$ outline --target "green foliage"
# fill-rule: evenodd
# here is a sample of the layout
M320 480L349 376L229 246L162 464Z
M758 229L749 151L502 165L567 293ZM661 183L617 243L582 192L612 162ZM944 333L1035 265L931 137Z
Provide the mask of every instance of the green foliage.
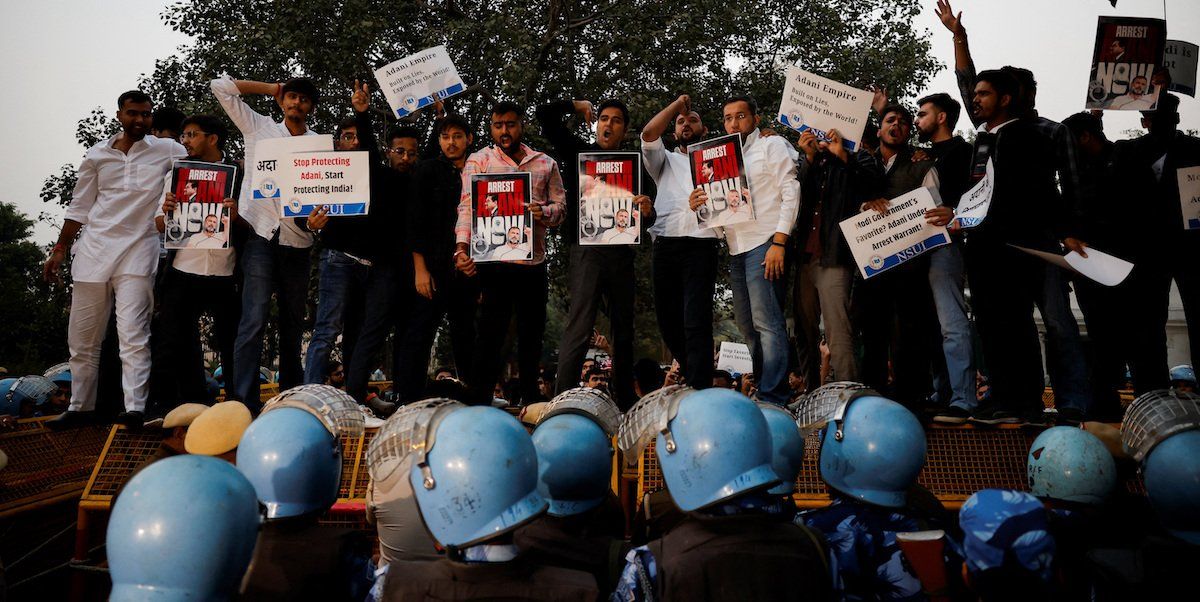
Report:
M42 281L41 276L45 254L36 244L29 240L34 222L16 209L14 204L0 202L0 282L4 282L5 292L0 297L0 324L4 324L4 333L0 337L0 364L9 370L10 375L40 374L49 365L63 361L66 357L66 333L68 298L63 287L51 288Z
M409 3L379 0L178 0L163 12L164 25L193 37L195 42L156 62L155 71L139 83L160 105L173 105L188 113L223 114L208 89L208 81L224 72L241 79L280 81L297 75L313 78L323 95L311 123L317 131L332 131L339 118L349 112L350 85L356 78L371 81L374 68L433 45L445 44L464 81L480 90L454 98L454 109L478 127L477 146L488 142L482 127L488 106L496 99L512 99L528 107L559 98L621 98L629 104L633 124L641 124L679 94L687 91L711 128L717 131L721 100L734 93L749 93L758 99L765 125L771 122L782 92L782 69L790 63L852 85L885 84L894 98L906 98L922 87L940 65L929 55L928 32L912 29L920 0L791 0L662 2L657 0L522 0L415 0ZM648 258L645 247L636 262L638 355L664 356L653 317ZM566 303L564 253L556 253L551 260L552 286L547 348L554 349ZM112 128L111 110L99 109L80 123L80 143L102 139ZM41 195L48 202L67 203L74 175L66 168L48 179ZM278 117L278 110L270 98L248 99L258 111ZM727 286L721 285L717 298L720 317L729 315ZM545 148L533 126L526 136L534 147ZM374 91L374 105L387 109L380 92ZM234 136L232 151L241 144Z

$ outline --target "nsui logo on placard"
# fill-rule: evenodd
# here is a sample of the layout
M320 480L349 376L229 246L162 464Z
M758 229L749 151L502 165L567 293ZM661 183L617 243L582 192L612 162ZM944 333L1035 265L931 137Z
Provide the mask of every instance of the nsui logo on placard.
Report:
M298 198L294 198L289 201L289 207L293 210L291 211L297 212L301 210L302 204Z
M407 108L411 110L416 110L418 103L418 99L415 97L410 95L404 99L404 103Z
M883 266L884 262L883 257L876 255L869 257L869 265L874 269L878 269Z

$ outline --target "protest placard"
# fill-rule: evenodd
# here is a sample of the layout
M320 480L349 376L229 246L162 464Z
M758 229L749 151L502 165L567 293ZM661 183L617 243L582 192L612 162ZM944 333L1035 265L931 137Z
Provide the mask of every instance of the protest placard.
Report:
M1197 74L1197 62L1200 55L1200 46L1188 42L1176 40L1167 40L1164 50L1164 65L1168 70L1172 82L1168 90L1195 97L1195 93Z
M1124 17L1099 17L1088 92L1085 106L1089 109L1122 110L1151 110L1155 108L1159 91L1152 83L1154 71L1162 65L1166 40L1166 22L1159 19Z
M233 197L237 168L233 165L195 161L176 161L173 168L170 187L176 199L176 208L164 214L164 246L168 249L198 248L207 249L225 249L229 247L230 211L224 205L224 199Z
M843 235L864 278L869 279L935 248L951 243L945 227L928 224L925 219L925 211L936 206L930 189L919 188L889 201L887 212L882 214L869 209L840 222Z
M1010 246L1044 260L1063 269L1078 273L1102 285L1111 287L1119 284L1127 278L1133 267L1132 263L1099 250L1090 246L1085 249L1087 258L1074 251L1064 254L1037 250L1010 244Z
M532 236L533 218L530 208L531 196L531 174L527 172L508 172L504 173L482 173L472 174L470 184L472 215L471 259L478 263L505 261L531 260L533 256Z
M445 45L439 45L408 56L388 64L375 71L374 75L387 101L397 117L404 117L440 100L462 92L466 87L449 56Z
M725 370L733 374L744 374L753 372L753 363L750 351L746 344L725 341L720 343L717 365L717 370Z
M714 228L754 220L754 212L751 189L745 167L740 134L731 134L689 145L687 149L693 185L704 190L709 200L695 211L700 228Z
M786 79L778 117L780 123L799 132L811 129L819 139L828 140L828 131L836 128L843 138L845 149L852 153L859 148L869 112L873 94L811 73L792 65L785 70Z
M1200 167L1177 168L1177 176L1184 230L1200 230Z
M281 191L281 217L288 218L308 216L316 207L326 207L329 216L344 216L367 215L370 205L369 153L365 151L325 151L292 153L281 161L279 172L279 187Z
M984 177L965 193L962 196L959 202L954 220L959 228L971 228L976 226L984 220L988 212L995 182L994 165L990 157L986 164Z
M579 245L633 245L640 244L641 216L639 208L633 201L640 188L640 154L631 152L616 153L582 153L578 154L579 206Z
M292 136L259 140L255 147L255 160L253 165L247 166L251 177L250 202L273 202L276 213L283 211L280 205L281 193L279 178L283 163L292 153L318 151L333 151L332 135L318 135Z

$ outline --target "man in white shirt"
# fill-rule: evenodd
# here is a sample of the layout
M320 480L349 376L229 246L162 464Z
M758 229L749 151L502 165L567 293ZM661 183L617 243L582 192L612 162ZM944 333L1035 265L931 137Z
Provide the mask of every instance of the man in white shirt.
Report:
M156 392L151 415L156 418L183 402L210 403L214 401L207 387L198 323L202 313L211 315L221 366L234 366L234 346L241 310L241 300L235 275L236 253L232 241L228 247L178 249L172 252L159 291L159 311L154 338L154 378ZM183 120L181 139L188 153L188 159L213 163L228 163L223 151L227 131L223 121L212 115L195 115ZM165 213L177 208L175 195L167 191L155 221L160 232L165 226ZM233 198L224 199L224 206L229 209L230 224L237 222L237 204ZM211 224L215 231L220 216L210 215L205 219L206 231ZM244 173L239 169L234 187L236 197ZM231 229L228 224L221 238L230 238ZM204 236L203 232L192 236L189 240Z
M762 137L758 130L757 103L749 96L735 96L726 101L723 108L723 120L726 134L740 134L747 177L754 194L755 219L725 226L724 230L730 253L730 283L733 294L735 321L750 350L759 385L757 396L760 400L783 405L790 400L790 391L787 380L789 342L783 308L786 297L786 249L788 237L794 226L799 206L799 183L797 179L797 154L783 138L778 136ZM694 211L709 200L702 189L697 188L690 195L689 204ZM741 192L733 191L739 201Z
M53 428L67 428L94 423L100 348L106 332L109 316L115 306L120 340L125 411L118 415L117 421L131 428L141 428L147 399L151 361L149 343L154 277L159 255L159 243L152 219L161 195L163 177L170 171L174 160L186 156L183 147L171 140L148 136L153 107L150 97L135 89L119 96L117 117L123 131L88 150L78 172L78 177L57 243L43 268L46 281L59 281L61 265L81 228L82 232L73 253L72 274L74 284L68 334L73 385L69 410L48 424Z
M630 219L630 212L625 209L619 209L614 216L615 226L601 235L601 241L614 244L637 244L638 228L634 226L631 230Z
M692 110L689 96L682 95L652 118L642 130L642 152L645 168L658 186L653 208L658 218L649 231L653 237L653 279L657 320L663 339L689 385L698 389L711 387L713 372L713 305L717 267L717 232L713 229L699 229L696 213L688 207L688 198L694 188L685 146L703 138L707 132L698 112ZM661 137L672 124L678 148L673 152L666 150Z
M225 247L225 236L219 230L220 221L218 216L214 214L210 214L204 218L203 230L189 237L184 244L189 248L204 249L219 249Z
M1149 110L1153 108L1156 101L1156 95L1147 93L1149 85L1148 79L1144 76L1138 75L1131 80L1127 93L1112 99L1106 108L1114 110Z
M303 383L300 351L307 301L312 235L289 219L282 219L278 199L256 201L249 195L254 183L247 177L243 182L240 198L246 199L239 212L252 230L242 251L243 286L241 319L235 344L233 373L227 380L227 399L242 401L254 410L259 407L259 364L262 359L263 341L272 294L276 295L279 311L279 369L281 390ZM224 76L211 81L210 88L229 117L242 133L245 141L245 165L254 166L255 148L259 140L316 134L307 127L307 118L319 100L316 86L308 79L292 79L285 83L266 83L233 79ZM284 121L278 122L253 110L240 97L244 94L272 95L284 114Z
M515 226L508 228L506 239L507 243L496 248L490 253L490 259L501 261L529 260L531 252L531 247L529 243L522 245L521 242L522 238L520 229ZM527 235L531 235L531 230L527 230Z

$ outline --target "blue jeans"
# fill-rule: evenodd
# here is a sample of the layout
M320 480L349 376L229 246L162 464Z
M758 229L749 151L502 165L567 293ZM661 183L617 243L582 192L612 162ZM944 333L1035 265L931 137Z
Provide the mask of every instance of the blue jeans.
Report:
M1054 391L1056 408L1070 407L1087 412L1092 408L1092 397L1078 324L1070 308L1069 287L1065 272L1056 266L1047 266L1042 293L1036 301L1046 329L1045 339L1047 371Z
M942 350L945 362L934 373L934 387L941 402L949 398L949 404L970 411L978 405L976 394L976 369L974 363L971 329L964 295L965 277L965 264L960 240L949 245L936 249L930 253L929 281L935 303L942 339Z
M261 407L259 395L259 366L262 359L265 333L272 295L276 295L278 304L279 368L279 383L281 390L301 384L300 344L304 326L310 266L310 249L286 247L251 233L242 251L241 262L243 273L242 311L234 352L234 368L231 376L227 373L227 383L232 383L232 391L229 398L243 401L254 412Z
M322 384L328 371L330 353L339 334L343 334L343 364L348 369L355 339L360 325L368 267L343 253L333 249L326 249L321 253L317 311L312 335L305 359L304 384Z
M733 294L735 321L750 350L758 383L758 398L763 401L786 404L791 396L787 380L789 344L782 304L786 297L786 278L782 277L773 281L765 279L763 262L772 243L768 241L748 252L730 257L730 282Z

